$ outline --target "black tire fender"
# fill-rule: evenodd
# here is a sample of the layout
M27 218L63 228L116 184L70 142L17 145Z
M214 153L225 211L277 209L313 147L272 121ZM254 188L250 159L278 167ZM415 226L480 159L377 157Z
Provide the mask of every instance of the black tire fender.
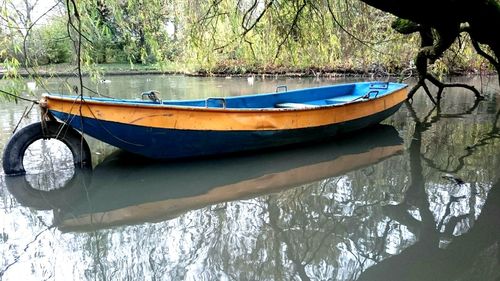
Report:
M17 176L26 174L23 164L24 155L27 148L34 142L41 139L57 139L64 143L70 150L72 154L74 164L76 168L91 168L92 162L90 149L86 141L80 133L66 124L55 121L48 121L46 122L39 122L28 125L17 132L11 137L4 150L2 161L4 172L7 176Z

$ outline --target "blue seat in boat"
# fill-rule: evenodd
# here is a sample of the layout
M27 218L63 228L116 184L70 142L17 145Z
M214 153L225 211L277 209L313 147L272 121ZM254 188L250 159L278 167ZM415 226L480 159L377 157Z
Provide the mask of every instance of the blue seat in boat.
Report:
M277 108L293 108L298 109L315 108L320 106L318 105L306 103L279 103L274 106Z

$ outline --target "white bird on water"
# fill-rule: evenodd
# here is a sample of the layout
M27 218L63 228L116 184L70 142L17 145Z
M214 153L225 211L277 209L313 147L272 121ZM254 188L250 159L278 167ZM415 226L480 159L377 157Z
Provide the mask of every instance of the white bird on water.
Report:
M247 82L249 85L253 85L255 80L255 76L253 73L251 76L247 77Z
M99 83L103 84L107 84L111 83L111 80L104 79L100 79L102 80L99 80Z

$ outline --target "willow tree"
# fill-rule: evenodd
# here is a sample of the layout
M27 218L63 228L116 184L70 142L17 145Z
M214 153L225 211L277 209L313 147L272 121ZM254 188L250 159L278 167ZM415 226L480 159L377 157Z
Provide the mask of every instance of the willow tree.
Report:
M418 72L419 79L417 85L409 92L410 99L418 88L423 87L428 96L434 101L433 97L425 82L429 81L438 87L437 98L441 98L443 89L447 87L464 87L474 92L477 98L481 98L481 94L474 87L464 84L445 84L428 72L428 67L445 54L457 40L470 40L477 53L489 61L496 71L500 73L500 37L498 31L500 24L500 2L496 0L480 0L476 1L452 0L394 1L382 0L359 0L384 12L390 13L398 17L392 22L392 27L397 31L406 35L416 33L420 35L421 44L415 59L415 66ZM300 20L314 20L314 13L323 19L329 18L343 31L356 40L358 44L368 45L360 30L350 30L343 27L343 23L339 19L335 0L322 1L318 0L286 1L264 0L239 0L235 12L240 14L240 20L242 29L241 36L246 37L253 30L259 27L269 14L280 17L277 27L284 30L278 51L287 40L294 40L301 31ZM212 22L217 16L217 12L223 9L226 1L219 0L210 3L199 23ZM290 10L286 17L281 17L283 9ZM314 12L312 17L307 13L308 10ZM356 17L362 17L367 15L359 14ZM351 6L357 2L352 1ZM326 27L333 31L332 27Z
M203 4L195 19L191 23L191 43L196 44L195 49L201 49L201 58L216 60L224 59L230 63L238 64L238 60L245 62L256 62L257 68L252 71L264 72L268 70L272 72L289 71L301 71L313 74L320 72L367 72L380 67L386 72L394 72L408 63L412 56L408 50L412 50L416 36L411 36L411 40L403 41L403 36L393 31L390 27L392 16L369 6L359 1L332 0L328 1L305 1L223 0Z

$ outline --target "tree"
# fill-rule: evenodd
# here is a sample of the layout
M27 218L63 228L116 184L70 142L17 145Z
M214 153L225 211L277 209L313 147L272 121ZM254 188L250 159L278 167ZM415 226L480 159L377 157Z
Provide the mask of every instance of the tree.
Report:
M465 32L469 35L473 45L479 55L484 56L495 68L500 74L500 37L497 30L500 25L500 2L496 0L480 0L472 2L463 0L442 0L434 1L428 0L418 1L395 1L373 0L360 0L372 6L400 17L393 25L395 29L404 34L419 32L422 42L416 61L417 69L419 73L419 82L411 92L411 96L421 85L430 96L430 92L425 84L425 78L439 87L438 96L439 100L443 88L448 86L440 82L427 72L428 61L432 62L442 56L445 51L449 49L453 42ZM482 49L481 43L489 48L493 55ZM475 91L479 98L479 92Z
M387 1L383 0L362 0L360 1L381 10L392 14L400 18L393 22L392 27L399 32L406 35L418 32L421 38L421 44L414 64L419 74L418 84L410 91L409 98L422 86L433 102L435 102L424 80L428 80L438 87L437 98L440 99L444 87L464 87L474 92L477 98L481 98L481 94L474 87L462 84L445 84L427 72L428 66L443 56L457 39L461 40L465 39L462 34L467 34L477 53L488 60L500 74L500 38L497 27L500 26L500 5L498 0L482 0L473 2L462 0ZM307 10L313 11L322 18L329 17L346 33L355 38L358 44L370 45L361 36L344 28L343 24L338 18L335 12L335 1L319 1L311 0L278 2L271 0L250 0L237 3L251 3L247 5L239 5L239 9L245 7L241 14L243 31L242 36L247 36L252 29L257 29L266 13L279 14L285 8L290 10L289 21L285 18L281 21L284 30L279 47L288 41L297 39L297 34L301 33L300 22ZM201 23L206 19L212 20L217 15L216 11L221 8L223 1L216 1L209 5L207 12Z

